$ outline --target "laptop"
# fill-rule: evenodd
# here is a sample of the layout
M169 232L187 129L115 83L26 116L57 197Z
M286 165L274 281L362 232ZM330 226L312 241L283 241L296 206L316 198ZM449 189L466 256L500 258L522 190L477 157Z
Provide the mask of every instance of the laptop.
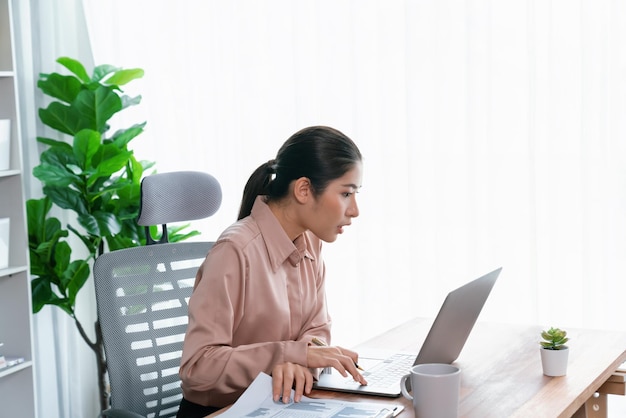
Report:
M501 267L450 292L445 299L417 355L412 353L363 348L359 349L359 365L365 370L363 373L369 385L363 386L353 380L352 376L344 377L335 370L328 368L323 371L313 386L317 389L392 397L401 396L400 380L403 375L407 374L413 365L428 363L452 363L457 359L501 271Z

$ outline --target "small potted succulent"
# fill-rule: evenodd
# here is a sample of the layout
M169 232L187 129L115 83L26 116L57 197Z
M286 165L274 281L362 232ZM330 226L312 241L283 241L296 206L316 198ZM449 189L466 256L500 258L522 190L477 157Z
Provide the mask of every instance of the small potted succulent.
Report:
M541 331L542 341L538 342L541 346L540 351L543 370L544 375L549 376L562 376L566 374L568 361L569 348L565 344L570 340L567 336L567 332L558 328L551 327L550 329Z

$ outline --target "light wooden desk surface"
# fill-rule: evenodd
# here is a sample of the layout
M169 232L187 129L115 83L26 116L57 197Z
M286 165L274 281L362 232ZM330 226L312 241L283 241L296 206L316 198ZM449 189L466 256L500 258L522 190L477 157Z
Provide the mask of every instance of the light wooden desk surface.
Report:
M547 377L542 374L538 340L541 327L537 326L495 324L477 322L459 358L455 363L462 369L461 394L459 409L461 417L475 418L532 417L571 417L598 389L626 359L626 332L613 332L594 330L568 329L570 351L567 376L561 377ZM409 350L414 351L419 348L427 333L432 321L416 318L362 344L373 347ZM402 403L406 410L400 414L400 418L415 418L410 402L402 397L393 399L373 396L355 395L316 390L310 396L314 398L336 398L367 402Z

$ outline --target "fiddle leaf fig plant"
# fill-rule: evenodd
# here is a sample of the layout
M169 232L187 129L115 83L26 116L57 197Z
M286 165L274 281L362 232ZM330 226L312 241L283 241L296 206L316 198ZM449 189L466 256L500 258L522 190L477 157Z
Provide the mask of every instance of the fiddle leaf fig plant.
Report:
M112 132L108 121L119 112L141 102L141 96L129 97L119 88L144 75L141 69L123 69L109 65L101 65L94 68L90 77L81 62L64 56L56 61L72 74L67 75L56 73L40 74L37 87L52 100L47 107L39 109L39 117L42 123L59 132L60 139L38 137L37 141L48 148L40 154L40 164L33 169L33 174L43 185L43 198L27 200L27 209L33 312L37 313L46 305L57 306L72 317L82 337L96 355L98 365L100 398L102 410L108 407L105 378L106 366L99 323L95 323L95 341L91 341L76 315L76 297L91 275L91 266L94 260L106 250L113 250L145 244L145 235L142 228L136 224L140 201L140 187L142 176L155 163L138 160L128 146L131 141L144 131L145 122ZM173 242L197 235L197 231L182 233L186 225L168 230L169 240ZM69 222L65 225L56 215L67 210ZM67 241L71 236L77 239L77 243Z
M540 345L545 349L552 350L561 350L567 348L566 343L570 340L567 336L567 332L558 328L551 327L550 329L541 331L541 336L544 341L540 341Z

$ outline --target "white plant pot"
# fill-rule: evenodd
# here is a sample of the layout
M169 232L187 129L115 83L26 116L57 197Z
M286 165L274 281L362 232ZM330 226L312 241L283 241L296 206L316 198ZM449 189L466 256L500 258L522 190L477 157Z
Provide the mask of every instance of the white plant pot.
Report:
M11 119L0 119L0 171L7 170L10 168L11 134Z
M568 362L569 348L565 348L560 350L553 350L542 348L540 348L540 352L543 370L543 374L547 376L562 376L566 375Z

